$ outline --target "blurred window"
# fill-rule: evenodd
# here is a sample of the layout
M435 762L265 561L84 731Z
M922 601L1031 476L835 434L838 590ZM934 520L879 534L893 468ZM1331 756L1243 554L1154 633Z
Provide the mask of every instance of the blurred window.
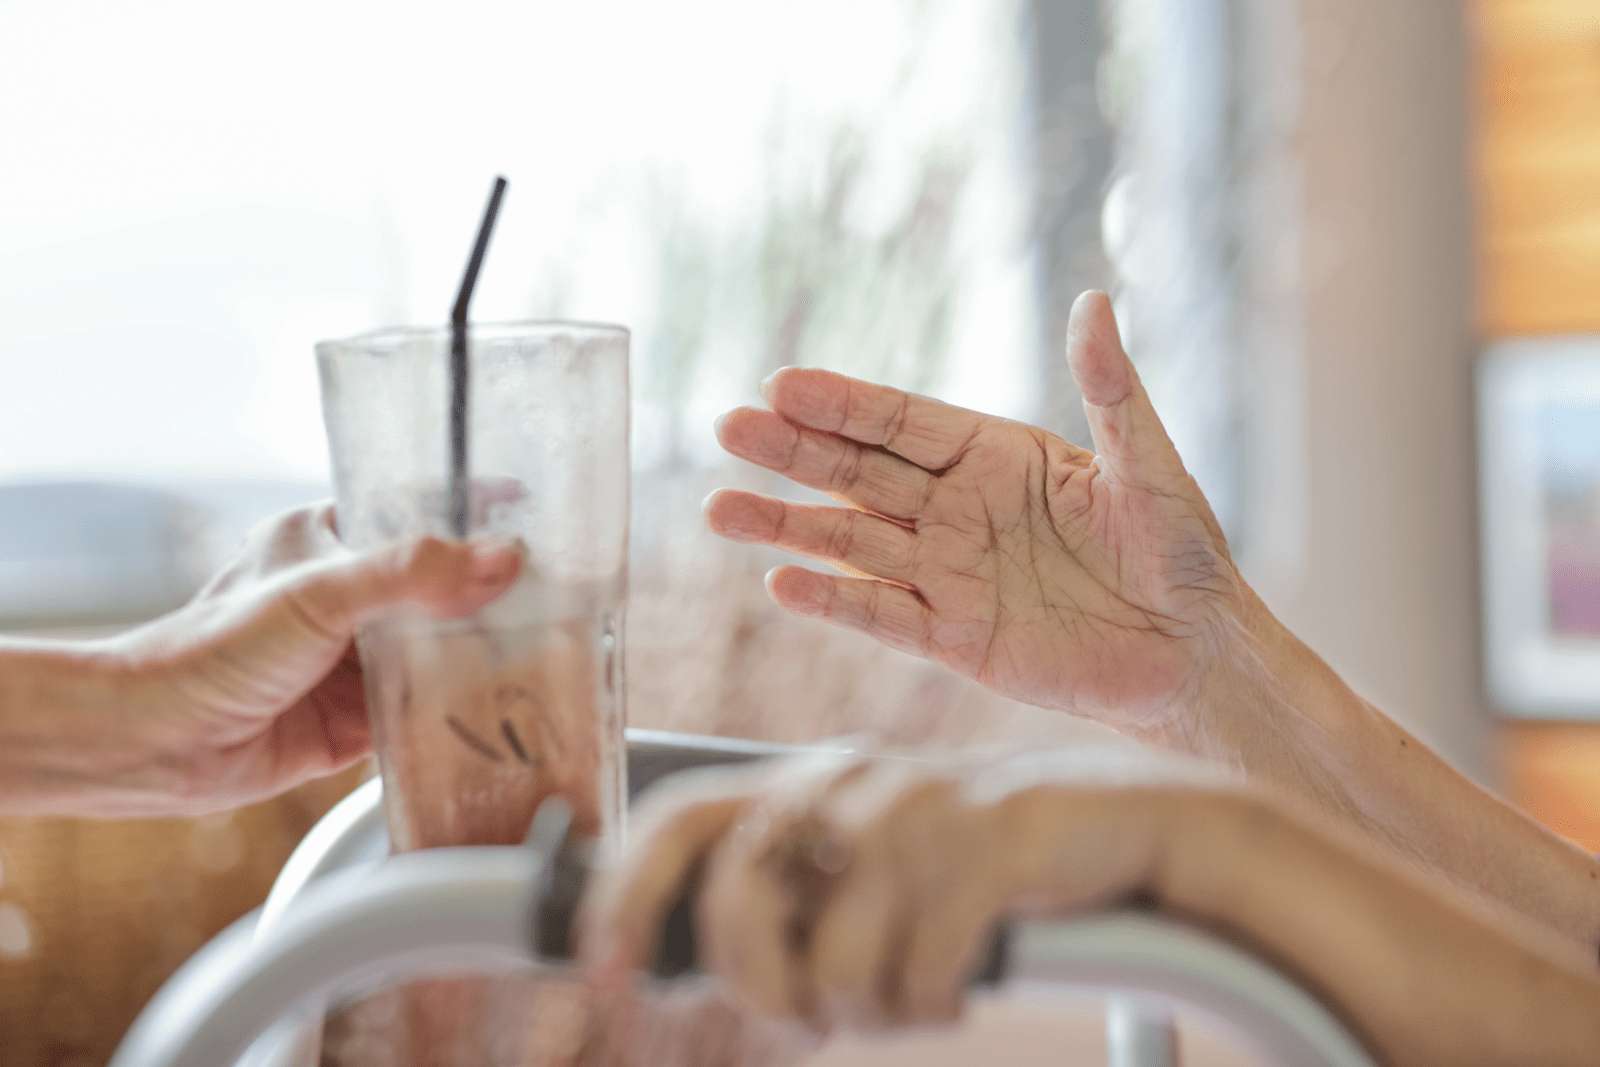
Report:
M512 182L473 306L480 321L556 317L622 322L634 330L635 553L630 620L630 695L635 723L789 739L883 725L900 739L979 734L1027 713L867 641L784 617L767 603L758 578L778 557L708 537L697 503L717 483L780 489L761 473L726 465L709 431L716 413L755 398L759 379L783 363L826 366L1065 429L1074 404L1058 352L1066 305L1079 287L1106 282L1097 229L1111 151L1093 80L1104 47L1099 0L819 0L803 5L767 0L397 3L368 0L285 0L269 5L177 0L8 0L0 6L0 133L10 163L0 175L0 481L24 488L1 497L0 574L79 575L1 591L23 623L137 616L177 597L253 516L326 491L327 467L311 345L319 338L445 318L492 175ZM74 529L138 497L117 544L48 531ZM69 587L101 586L106 604L49 596Z
M1024 51L1012 3L822 0L800 8L770 0L566 3L471 0L449 6L322 0L220 5L199 0L13 0L0 6L0 132L9 156L0 187L0 477L326 479L311 343L323 336L445 317L490 177L505 172L513 182L473 311L482 320L561 316L621 321L636 330L641 460L708 447L704 423L779 361L825 363L923 388L942 388L1008 414L1029 415L1034 351Z
M167 553L208 563L245 515L324 493L328 475L311 347L316 340L391 324L440 321L447 312L490 177L504 172L513 182L473 309L480 320L563 317L622 322L634 329L637 459L642 469L716 461L709 422L781 363L824 365L947 395L1004 415L1035 416L1037 347L1022 13L1014 3L823 0L800 8L772 0L613 0L586 4L469 0L448 6L333 0L221 5L197 0L12 0L0 5L0 135L10 160L0 177L0 482L61 485L52 501L132 482L190 504L196 543ZM37 513L41 534L80 512ZM6 522L33 522L14 498ZM20 601L43 606L49 581Z
M1264 453L1258 442L1298 439L1277 424L1303 410L1297 375L1301 340L1299 209L1300 179L1293 139L1299 111L1296 12L1273 0L1107 0L1108 43L1099 78L1099 96L1115 130L1114 176L1106 191L1103 220L1104 245L1115 270L1118 318L1142 376L1186 465L1205 491L1238 554L1270 566L1269 557L1301 542L1285 525L1284 514L1298 510L1284 492L1282 461ZM1279 515L1263 516L1269 497Z

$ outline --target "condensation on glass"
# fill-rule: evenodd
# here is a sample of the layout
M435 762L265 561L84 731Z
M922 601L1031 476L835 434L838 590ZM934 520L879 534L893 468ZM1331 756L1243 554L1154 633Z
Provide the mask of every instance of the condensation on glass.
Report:
M626 796L622 659L629 500L628 332L618 327L561 323L474 325L470 334L468 444L470 539L509 539L522 553L521 573L512 590L470 618L441 621L411 610L366 625L358 640L393 849L519 844L542 800L556 794L571 802L575 828L608 851L620 843ZM450 539L449 329L388 330L316 346L342 539L358 551L423 535ZM471 1063L508 1036L497 1022L507 983L484 979L426 981L402 990L381 1058L391 1064Z

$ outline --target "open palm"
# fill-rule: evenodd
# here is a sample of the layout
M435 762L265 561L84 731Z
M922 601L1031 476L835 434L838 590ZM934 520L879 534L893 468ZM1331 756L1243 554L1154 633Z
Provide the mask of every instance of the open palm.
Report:
M727 489L707 501L707 521L722 536L774 546L829 562L855 577L838 577L785 566L768 577L772 598L792 612L860 629L889 645L933 660L1010 697L1087 716L1121 728L1155 727L1194 682L1246 595L1211 510L1179 459L1121 347L1105 295L1090 292L1075 306L1067 345L1073 373L1084 396L1098 453L1082 450L1045 431L823 371L786 368L762 386L770 410L738 409L719 423L719 437L728 451L848 503L849 508L803 505Z

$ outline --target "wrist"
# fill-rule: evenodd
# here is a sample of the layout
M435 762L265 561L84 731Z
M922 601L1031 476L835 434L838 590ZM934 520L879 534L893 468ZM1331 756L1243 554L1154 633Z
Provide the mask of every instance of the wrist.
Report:
M1005 843L993 860L1001 866L1011 905L1029 913L1057 913L1102 905L1154 892L1170 839L1181 836L1187 818L1182 797L1200 790L1163 786L1110 787L1054 784L1025 787L994 805L998 823L989 839Z
M22 814L118 814L123 800L152 791L163 770L147 740L149 674L110 642L54 642L10 640L0 643L0 810Z
M1219 614L1207 632L1195 639L1205 644L1198 667L1183 690L1174 697L1174 714L1137 738L1147 745L1191 754L1241 770L1255 780L1284 786L1303 793L1331 753L1323 751L1329 738L1346 733L1354 721L1371 718L1374 712L1322 659L1280 622L1248 586L1241 585L1241 600L1232 614Z
M1264 884L1275 884L1272 872L1259 870L1262 859L1279 853L1296 827L1266 798L1244 789L1185 790L1169 819L1169 832L1163 835L1153 866L1150 889L1158 907L1214 929L1232 929L1239 914L1248 915L1252 907L1250 895Z

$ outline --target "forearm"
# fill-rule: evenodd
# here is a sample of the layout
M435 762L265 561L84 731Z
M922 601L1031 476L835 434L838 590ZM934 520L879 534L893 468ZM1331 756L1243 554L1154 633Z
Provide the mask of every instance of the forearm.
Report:
M1191 794L1175 805L1153 867L1152 892L1159 906L1251 946L1305 984L1359 1032L1386 1062L1409 1064L1592 1064L1600 1047L1600 981L1485 923L1420 880L1378 856L1339 842L1253 799L1221 794L1197 799Z
M0 812L19 814L70 814L138 810L144 797L160 794L165 771L132 726L145 713L138 708L140 688L130 666L109 647L93 643L39 642L0 639Z
M1505 907L1571 940L1585 959L1594 962L1600 943L1600 862L1478 787L1357 694L1314 653L1261 608L1223 642L1214 668L1197 688L1179 721L1143 739L1237 766L1255 783L1305 799L1324 814L1498 905Z

